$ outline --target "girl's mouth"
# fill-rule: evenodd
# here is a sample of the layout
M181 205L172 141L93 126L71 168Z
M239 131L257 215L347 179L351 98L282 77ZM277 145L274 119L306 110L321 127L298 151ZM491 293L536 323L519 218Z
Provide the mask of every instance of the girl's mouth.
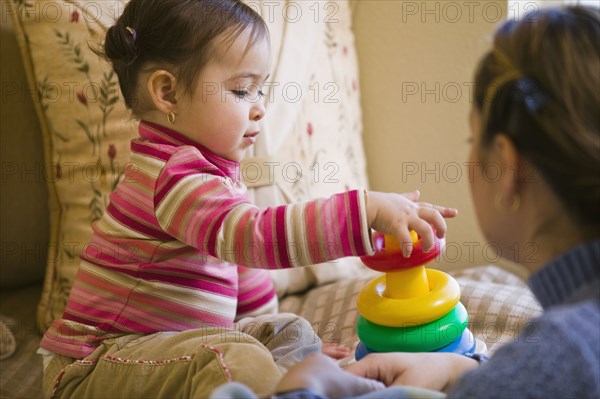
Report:
M255 132L246 133L243 137L245 142L246 142L249 144L253 144L256 142L256 138L260 132L259 131L255 131Z

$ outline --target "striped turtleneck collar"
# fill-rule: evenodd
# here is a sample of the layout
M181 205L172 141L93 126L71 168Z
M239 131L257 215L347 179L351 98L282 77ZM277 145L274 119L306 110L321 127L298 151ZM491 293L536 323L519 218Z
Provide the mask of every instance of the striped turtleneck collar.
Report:
M140 121L138 130L141 138L156 143L173 145L177 146L188 145L197 148L205 158L207 160L214 165L229 178L236 182L240 180L240 168L238 162L232 161L215 154L205 147L183 135L166 127L143 120Z

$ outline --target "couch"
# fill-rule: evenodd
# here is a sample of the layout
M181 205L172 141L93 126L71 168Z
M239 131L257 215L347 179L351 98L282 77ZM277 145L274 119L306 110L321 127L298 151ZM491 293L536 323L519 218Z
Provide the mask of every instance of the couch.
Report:
M96 42L127 1L40 1L16 0L2 2L2 106L1 110L2 164L2 235L0 292L0 396L11 398L41 398L42 364L35 352L44 328L55 318L60 317L77 267L78 255L89 237L91 223L101 217L108 196L127 164L129 139L135 134L135 123L124 108L111 70L93 56L87 44ZM369 186L362 143L363 137L357 62L351 23L351 4L346 1L331 2L336 13L315 21L308 3L281 2L267 14L264 1L247 1L264 15L270 27L274 54L273 83L267 92L269 118L265 119L260 140L241 167L253 201L264 206L328 195L351 188ZM335 342L352 347L357 343L355 298L360 288L375 274L354 258L296 270L271 272L280 300L280 311L296 313L308 319L325 342ZM447 270L460 282L463 302L470 313L469 326L477 338L486 343L489 353L518 334L528 319L540 313L540 307L521 279L491 264L477 268ZM436 262L435 267L449 269Z

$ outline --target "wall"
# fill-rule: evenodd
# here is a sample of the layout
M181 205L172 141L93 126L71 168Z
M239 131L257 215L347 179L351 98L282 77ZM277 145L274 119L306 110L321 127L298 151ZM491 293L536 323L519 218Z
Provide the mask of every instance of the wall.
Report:
M469 148L467 141L469 134L468 118L473 71L479 58L488 47L494 30L507 14L507 1L440 1L362 0L353 2L353 18L359 60L364 124L364 135L371 188L375 190L403 192L419 189L425 201L459 208L459 218L448 221L449 229L447 253L435 267L450 268L492 263L499 260L492 247L484 241L476 222L469 192L467 159ZM505 267L515 270L515 265L501 263Z

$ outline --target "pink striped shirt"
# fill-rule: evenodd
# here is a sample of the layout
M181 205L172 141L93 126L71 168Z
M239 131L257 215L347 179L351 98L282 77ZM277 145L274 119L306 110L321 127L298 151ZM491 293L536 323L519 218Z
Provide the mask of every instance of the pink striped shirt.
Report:
M131 163L123 179L112 194L105 214L93 227L93 236L81 255L81 262L62 319L53 322L39 345L46 350L76 358L86 357L106 338L127 334L147 334L163 331L179 331L210 326L231 328L237 314L252 314L277 302L272 283L264 269L280 269L319 263L347 256L360 256L372 252L366 217L364 191L352 191L308 202L261 209L250 204L246 196L246 189L239 181L239 164L222 158L180 134L149 122L141 122L139 128L140 138L133 141Z

